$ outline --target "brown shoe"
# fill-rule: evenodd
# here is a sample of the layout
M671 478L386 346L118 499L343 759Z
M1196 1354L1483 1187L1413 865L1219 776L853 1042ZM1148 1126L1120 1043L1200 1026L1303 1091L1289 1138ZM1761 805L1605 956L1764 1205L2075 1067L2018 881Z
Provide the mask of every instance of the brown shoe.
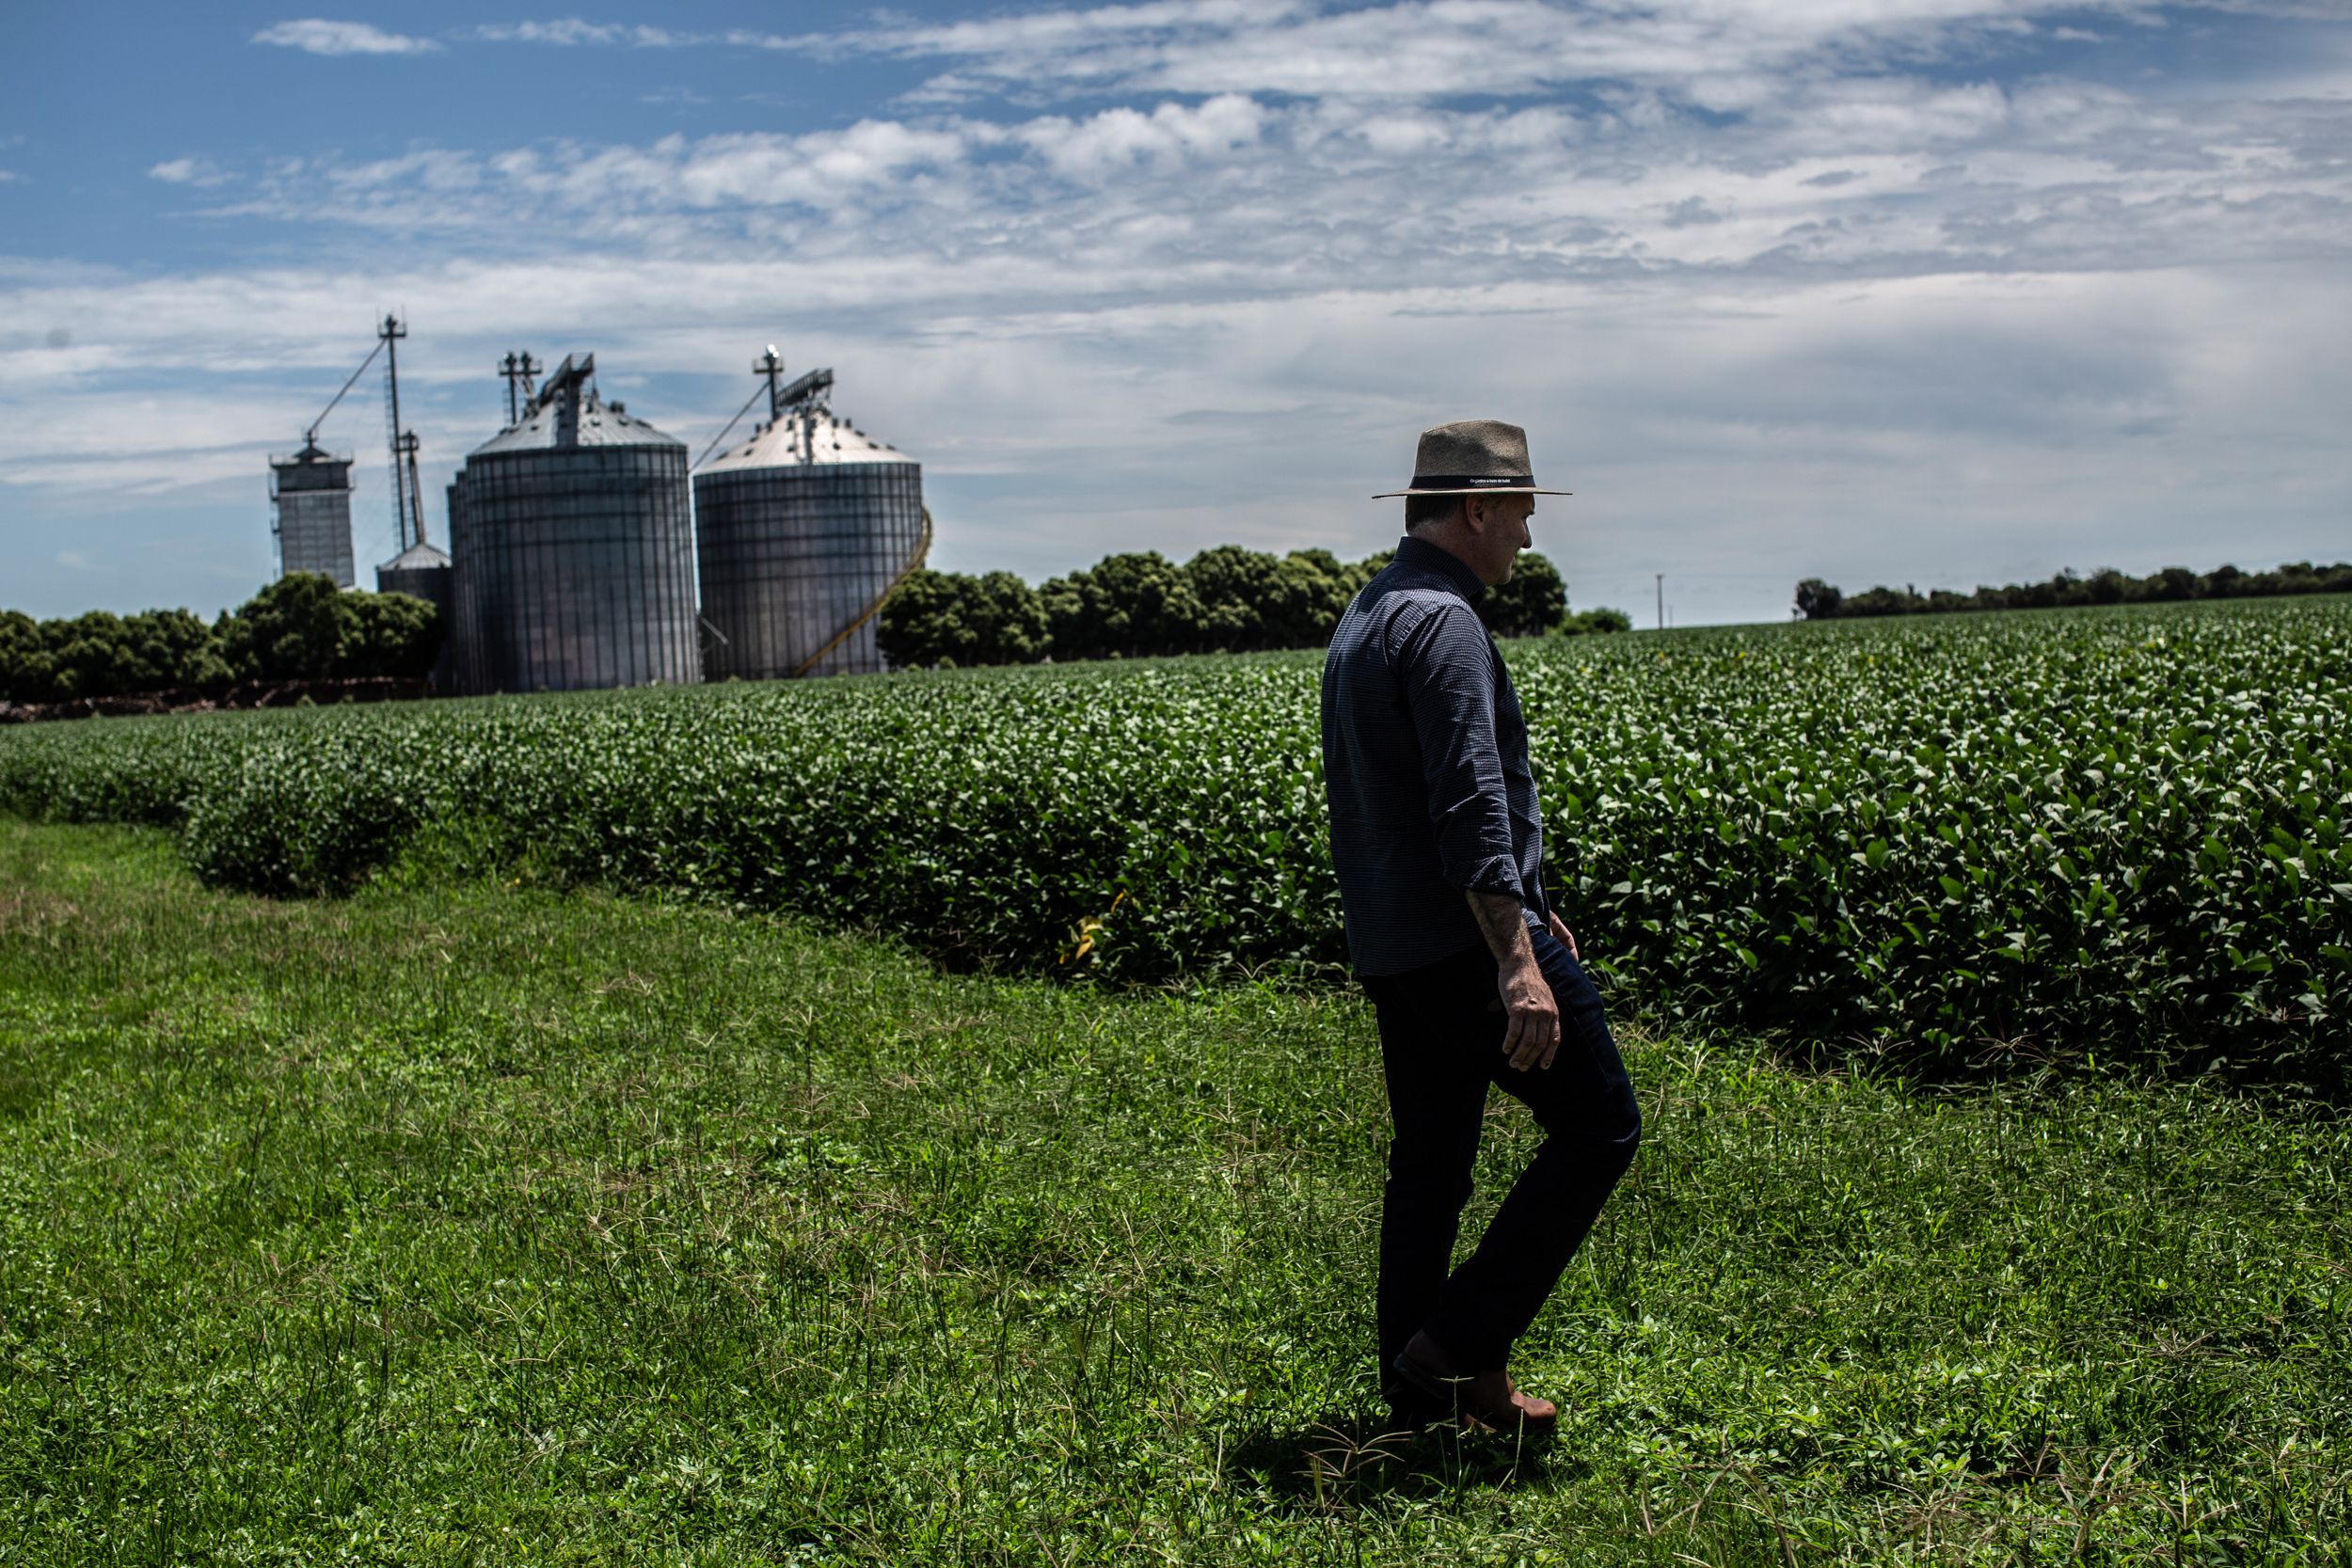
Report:
M1391 1363L1405 1382L1454 1413L1463 1424L1502 1433L1525 1431L1530 1435L1547 1433L1556 1426L1557 1406L1550 1401L1524 1394L1516 1388L1506 1370L1500 1369L1478 1374L1457 1373L1442 1349L1424 1332L1417 1333Z

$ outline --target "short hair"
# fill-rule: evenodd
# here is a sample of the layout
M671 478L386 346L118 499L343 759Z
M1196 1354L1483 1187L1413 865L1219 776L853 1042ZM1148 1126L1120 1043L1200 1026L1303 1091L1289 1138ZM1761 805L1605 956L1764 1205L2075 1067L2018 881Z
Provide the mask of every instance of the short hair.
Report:
M1420 531L1423 527L1444 523L1460 515L1464 497L1458 494L1409 495L1406 497L1405 523L1407 533Z

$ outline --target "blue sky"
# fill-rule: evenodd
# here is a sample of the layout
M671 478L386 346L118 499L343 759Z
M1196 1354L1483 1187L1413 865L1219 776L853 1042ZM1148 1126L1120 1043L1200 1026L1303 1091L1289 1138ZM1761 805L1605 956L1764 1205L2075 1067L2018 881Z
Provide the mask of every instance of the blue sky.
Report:
M0 100L0 604L39 613L238 603L270 574L265 473L369 348L375 316L405 311L403 410L422 439L431 531L449 470L501 422L500 356L594 351L606 392L700 450L751 389L749 361L772 341L793 369L833 365L840 409L924 462L941 566L1051 575L1120 548L1381 547L1422 425L1481 414L1524 422L1542 479L1578 492L1534 518L1577 602L1648 610L1658 571L1678 623L1782 618L1796 578L1963 586L2113 564L2133 571L2352 554L2352 7L2336 0L2044 6L2029 0L1443 0L1419 4L1144 0L1081 7L668 6L653 13L98 5L12 15ZM373 377L326 424L327 442L358 457L355 546L364 564L393 553L382 412Z

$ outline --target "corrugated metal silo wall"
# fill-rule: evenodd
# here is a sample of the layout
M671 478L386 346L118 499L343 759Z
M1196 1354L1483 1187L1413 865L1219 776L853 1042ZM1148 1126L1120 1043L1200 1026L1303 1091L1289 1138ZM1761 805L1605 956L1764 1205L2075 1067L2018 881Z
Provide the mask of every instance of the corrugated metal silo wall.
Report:
M282 488L277 498L281 575L304 572L326 575L342 587L350 589L356 581L350 521L350 491L345 487L327 488Z
M447 693L454 689L455 665L457 644L453 567L399 569L378 566L376 573L377 592L408 594L434 603L440 612L443 640L431 676L436 692Z
M464 473L463 465L445 489L447 531L453 562L447 582L449 594L447 631L436 672L437 690L446 693L478 690L471 679L473 651L477 643L477 629L469 611L465 584L464 562L458 555L460 496Z
M785 678L874 601L907 562L920 536L923 507L919 464L875 463L749 467L703 473L694 479L702 614L718 633L706 643L707 678ZM884 666L870 619L809 673L816 674L881 671Z
M452 547L458 567L459 624L466 628L462 689L479 692L579 689L697 681L692 534L684 446L636 445L477 453L460 473Z

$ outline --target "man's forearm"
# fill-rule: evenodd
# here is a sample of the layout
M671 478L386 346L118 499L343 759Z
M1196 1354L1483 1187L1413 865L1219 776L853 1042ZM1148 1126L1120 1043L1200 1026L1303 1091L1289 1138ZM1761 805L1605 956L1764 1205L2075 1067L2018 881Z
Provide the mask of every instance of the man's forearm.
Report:
M1500 969L1507 971L1535 962L1520 900L1508 895L1467 888L1465 896Z

